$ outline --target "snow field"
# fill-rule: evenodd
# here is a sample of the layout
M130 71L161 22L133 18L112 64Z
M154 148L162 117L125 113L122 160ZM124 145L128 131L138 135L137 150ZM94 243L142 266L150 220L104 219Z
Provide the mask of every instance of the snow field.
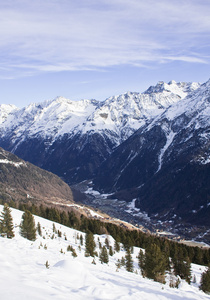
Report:
M95 258L96 265L92 264L93 258L84 256L85 246L81 246L81 252L79 249L80 241L77 237L77 235L83 234L85 245L85 234L75 230L45 219L35 216L36 226L39 221L42 229L42 238L37 233L37 240L34 242L25 239L19 235L19 226L23 212L12 209L12 215L15 228L15 238L9 239L0 237L0 298L6 300L14 300L67 299L79 300L86 299L117 299L121 300L134 299L153 300L180 299L210 299L210 297L199 290L200 279L201 273L205 270L205 266L192 265L192 277L195 273L197 283L189 285L184 281L181 282L180 289L170 288L168 282L164 285L142 277L139 270L136 256L139 254L139 248L134 247L134 253L132 254L134 262L134 269L139 274L127 272L122 266L117 273L115 262L126 254L122 248L119 253L115 253L113 257L109 256L109 264L101 264L98 257ZM95 235L95 241L97 245L97 252L99 252L99 248L98 237L103 246L107 235ZM67 245L71 245L76 251L77 257L73 258L71 252L67 252ZM53 232L53 223L55 224L56 229L62 232L62 238ZM108 236L110 245L114 246L114 241L112 237ZM46 261L49 261L49 268L45 268ZM1 211L4 206L0 206ZM53 234L56 236L52 239Z

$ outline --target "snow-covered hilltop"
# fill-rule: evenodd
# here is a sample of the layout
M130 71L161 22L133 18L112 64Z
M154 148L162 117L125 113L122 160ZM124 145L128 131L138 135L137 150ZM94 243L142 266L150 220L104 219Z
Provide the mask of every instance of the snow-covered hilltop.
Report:
M36 241L30 241L22 237L19 233L19 227L23 213L12 208L12 215L15 227L15 237L11 239L0 237L0 260L1 270L0 274L1 290L1 299L14 299L18 300L29 299L33 300L60 299L66 300L68 299L81 300L85 299L92 300L104 300L131 299L154 300L158 299L165 300L205 300L210 299L208 295L199 290L201 274L206 268L203 266L192 264L192 278L196 277L196 283L188 284L182 279L178 289L169 287L169 277L165 285L142 277L140 273L136 256L138 255L140 249L135 247L132 256L134 263L134 273L127 272L123 266L116 272L116 264L118 260L125 256L125 251L122 246L120 251L109 257L109 263L101 264L99 257L95 257L95 264L92 264L93 257L85 257L85 245L80 243L80 235L85 241L85 234L57 223L52 222L34 215L36 226L39 222L41 228L42 236L38 235ZM95 251L99 252L99 241L103 247L105 240L108 237L110 245L114 246L114 240L111 236L103 235L95 235L94 238L97 246ZM73 247L78 257L73 257L71 251L67 251L68 246ZM60 236L55 233L55 229L60 232ZM2 211L2 206L0 206L0 211Z

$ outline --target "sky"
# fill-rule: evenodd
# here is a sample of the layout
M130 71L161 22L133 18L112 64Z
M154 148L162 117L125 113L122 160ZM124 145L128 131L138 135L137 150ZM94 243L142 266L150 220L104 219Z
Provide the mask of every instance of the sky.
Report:
M10 0L4 1L0 0L0 104L14 104L20 108L34 102L40 102L60 96L73 100L88 99L104 100L111 96L121 94L128 91L137 92L144 92L150 85L154 85L159 81L191 81L206 82L210 77L210 0L158 0L81 0L77 1L73 0Z

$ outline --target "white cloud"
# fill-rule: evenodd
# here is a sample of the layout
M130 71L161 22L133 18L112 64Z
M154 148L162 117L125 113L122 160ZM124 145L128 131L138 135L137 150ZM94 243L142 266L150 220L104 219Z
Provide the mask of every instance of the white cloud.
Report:
M0 5L0 52L1 57L0 70L1 76L10 77L12 72L14 76L40 72L70 70L84 70L124 64L129 64L137 66L148 66L151 62L156 63L177 60L200 63L209 63L207 56L210 46L208 40L210 32L210 6L208 1L186 1L176 0L168 1L164 0L156 1L152 0L144 1L132 0L94 1L82 0L78 2L70 0L42 0L30 1L12 0ZM205 42L205 49L201 49L201 44Z

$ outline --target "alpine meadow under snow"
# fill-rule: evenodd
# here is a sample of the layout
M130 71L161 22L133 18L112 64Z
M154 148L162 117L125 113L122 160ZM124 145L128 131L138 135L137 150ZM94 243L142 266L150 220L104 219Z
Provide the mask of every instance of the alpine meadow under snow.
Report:
M85 245L81 245L79 236L83 236L84 241L86 234L36 216L34 215L36 226L39 222L41 226L42 236L37 234L37 239L33 242L22 237L19 233L19 227L23 212L15 209L11 209L15 231L15 237L11 239L0 237L0 260L1 270L0 274L1 290L1 299L10 299L20 300L29 299L33 300L60 299L125 299L140 299L145 300L151 299L167 300L165 299L182 300L186 299L193 300L210 299L210 296L199 290L201 273L205 271L206 267L192 264L192 276L196 276L196 283L187 284L182 279L178 289L169 287L169 279L166 280L166 284L162 284L142 277L138 265L137 256L140 249L134 247L134 252L132 256L134 263L134 273L128 272L122 267L116 271L116 265L117 259L121 259L126 253L121 246L121 251L109 257L109 264L101 264L99 258L95 257L95 264L92 263L94 257L85 257ZM101 235L95 235L94 238L97 246L95 251L99 252L99 240L101 245L105 245L105 239L108 238L110 245L114 246L114 241L111 236ZM69 245L75 249L77 257L72 257L72 252L66 251ZM55 229L60 232L60 236L55 233ZM1 204L0 208L1 212L3 208Z

